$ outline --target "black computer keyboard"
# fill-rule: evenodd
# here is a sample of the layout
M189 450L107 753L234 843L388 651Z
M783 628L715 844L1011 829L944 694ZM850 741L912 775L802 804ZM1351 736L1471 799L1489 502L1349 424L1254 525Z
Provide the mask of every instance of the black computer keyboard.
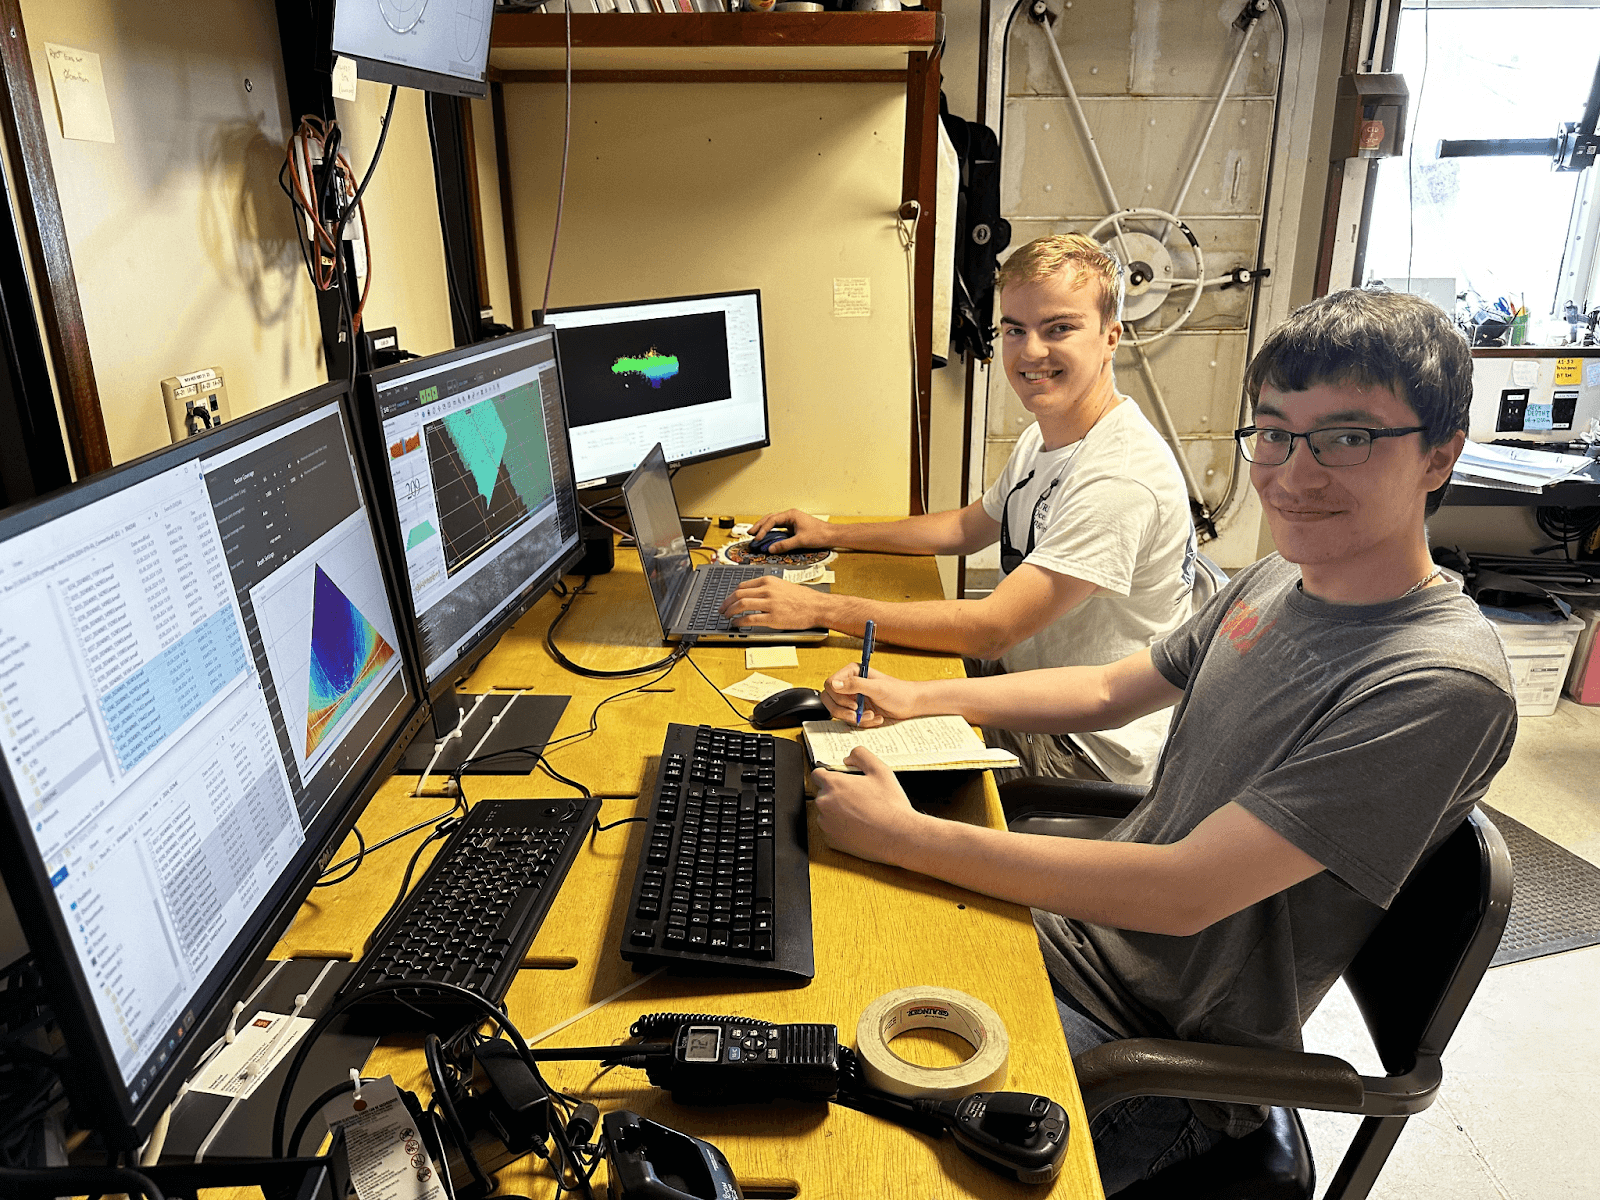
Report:
M417 988L378 994L363 1010L379 1008L416 1026L419 1009L436 1020L439 1030L452 1029L484 1015L467 1002L429 991L429 983L442 982L469 988L495 1004L504 998L599 809L599 800L482 800L473 807L413 889L370 937L359 968L341 991L341 996L385 982L415 981Z
M768 570L756 567L742 568L720 566L709 572L702 570L699 574L708 576L701 585L688 621L690 632L721 632L732 628L730 619L719 612L723 601L743 582L770 574Z
M640 969L664 966L700 973L813 978L814 968L804 792L805 762L798 744L764 734L673 724L667 730L653 803L625 922L620 953Z

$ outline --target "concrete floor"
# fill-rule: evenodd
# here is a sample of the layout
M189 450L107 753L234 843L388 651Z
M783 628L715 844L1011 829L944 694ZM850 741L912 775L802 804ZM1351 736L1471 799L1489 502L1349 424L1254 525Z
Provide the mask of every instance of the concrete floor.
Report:
M1490 969L1445 1054L1443 1087L1431 1109L1410 1121L1371 1195L1378 1200L1553 1200L1600 1197L1600 1173L1592 1158L1600 1144L1600 1002L1600 945ZM1600 708L1583 708L1563 698L1553 716L1522 719L1513 755L1486 797L1492 806L1600 866L1600 791L1592 783L1600 737ZM1358 1012L1341 984L1327 999L1304 1030L1306 1049L1343 1056L1365 1074L1382 1073ZM1311 1139L1322 1196L1359 1120L1342 1114L1302 1113Z

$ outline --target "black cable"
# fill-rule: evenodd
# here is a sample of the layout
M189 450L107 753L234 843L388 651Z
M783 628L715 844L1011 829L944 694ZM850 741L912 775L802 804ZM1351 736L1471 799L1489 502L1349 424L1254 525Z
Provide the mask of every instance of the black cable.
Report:
M593 678L626 678L669 667L688 654L695 640L689 637L681 641L666 658L647 664L627 669L607 670L585 667L570 660L555 644L555 633L578 596L584 594L590 577L585 577L584 581L561 606L546 632L545 643L550 654L564 669L584 677Z
M439 824L419 845L408 862L404 875L395 899L378 925L388 918L403 901L409 889L412 877L419 859L426 848L436 840L442 840L459 827L460 821L453 818Z
M545 746L543 753L547 755L555 750L565 748L598 733L598 713L606 705L625 696L648 689L671 674L677 665L675 661L658 675L649 680L606 697L595 705L591 712L587 729L577 732L552 741Z
M438 1036L431 1033L424 1039L424 1052L434 1090L434 1099L438 1101L447 1126L475 1181L482 1188L485 1197L494 1191L495 1184L483 1170L471 1148L470 1139L459 1117L451 1093L451 1081L446 1075Z
M363 851L332 865L324 872L324 876L342 869L349 864L362 859L366 854L370 854L416 832L450 818L459 810L464 814L466 810L464 797L459 797L450 810L419 822L372 845L364 847Z
M351 831L357 840L358 846L357 853L349 860L352 864L344 874L332 879L327 878L336 868L331 868L323 873L318 882L313 884L314 888L326 887L341 883L349 879L360 869L367 851L366 844L358 826L353 826Z
M592 826L592 833L596 834L608 831L630 823L648 823L649 818L642 816L634 816L620 819L608 824L601 824L597 815Z
M354 1091L357 1085L353 1080L347 1078L330 1087L309 1104L296 1125L288 1143L289 1157L298 1157L300 1142L312 1121L328 1103L345 1092ZM362 1086L375 1082L375 1080L363 1078L361 1082Z
M688 655L687 660L695 670L734 713L746 725L751 725L750 716L739 711L729 698L704 672L692 658Z
M272 1158L284 1158L284 1137L289 1099L312 1048L333 1021L356 1004L395 993L425 990L441 996L460 1000L484 1013L484 1019L493 1021L508 1037L540 1087L548 1095L556 1094L544 1079L522 1034L501 1010L478 993L457 985L435 981L424 985L412 980L379 981L361 990L337 998L306 1032L280 1087L274 1115L271 1145Z
M1534 511L1536 525L1556 544L1543 550L1561 548L1566 560L1572 562L1572 545L1577 544L1580 551L1600 527L1600 507L1592 506L1581 507L1537 506Z

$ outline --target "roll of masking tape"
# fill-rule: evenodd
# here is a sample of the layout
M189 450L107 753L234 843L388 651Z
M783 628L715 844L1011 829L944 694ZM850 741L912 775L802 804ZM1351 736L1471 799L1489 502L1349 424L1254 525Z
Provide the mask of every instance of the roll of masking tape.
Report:
M931 986L901 988L876 999L861 1015L856 1030L856 1048L866 1082L872 1087L901 1097L929 1097L947 1099L1003 1087L1008 1074L1009 1036L998 1015L980 1000L955 990ZM974 1047L972 1057L948 1067L930 1067L912 1063L896 1055L889 1044L900 1034L916 1028L933 1028L948 1031Z

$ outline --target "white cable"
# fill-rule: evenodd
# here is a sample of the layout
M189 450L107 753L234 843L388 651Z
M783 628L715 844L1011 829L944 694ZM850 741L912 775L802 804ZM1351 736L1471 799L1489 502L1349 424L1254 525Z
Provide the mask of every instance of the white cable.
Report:
M466 758L468 760L477 758L481 750L493 736L499 723L510 710L517 699L527 693L523 689L515 692L498 714L493 717L483 735ZM480 703L490 693L483 693L480 697Z
M919 496L924 514L929 510L929 489L928 472L922 461L921 395L919 389L920 378L916 332L915 261L916 237L922 214L921 204L914 200L907 202L916 210L909 223L896 211L897 232L907 258L908 310L908 324L910 340L912 415L917 476L919 481Z
M292 1022L309 1002L310 998L320 987L339 960L328 959L309 990L296 995L293 1011L260 1052L264 1060L268 1056L292 1026ZM195 1152L194 1163L202 1162L205 1155L227 1122L244 1100L243 1095L235 1095L221 1113Z
M587 506L580 503L579 508L593 520L615 533L624 538L631 538L633 535L606 521Z
M525 1038L525 1042L530 1047L541 1042L607 1005L636 988L662 974L665 968L660 968L655 971L641 977L608 996L592 1004L581 1011L532 1037Z
M471 709L464 713L458 712L458 724L452 731L439 740L434 752L425 769L419 777L412 793L413 798L421 795L421 788L426 779L433 774L435 768L450 742L463 736L465 726L468 720L485 700L487 693L479 694Z

